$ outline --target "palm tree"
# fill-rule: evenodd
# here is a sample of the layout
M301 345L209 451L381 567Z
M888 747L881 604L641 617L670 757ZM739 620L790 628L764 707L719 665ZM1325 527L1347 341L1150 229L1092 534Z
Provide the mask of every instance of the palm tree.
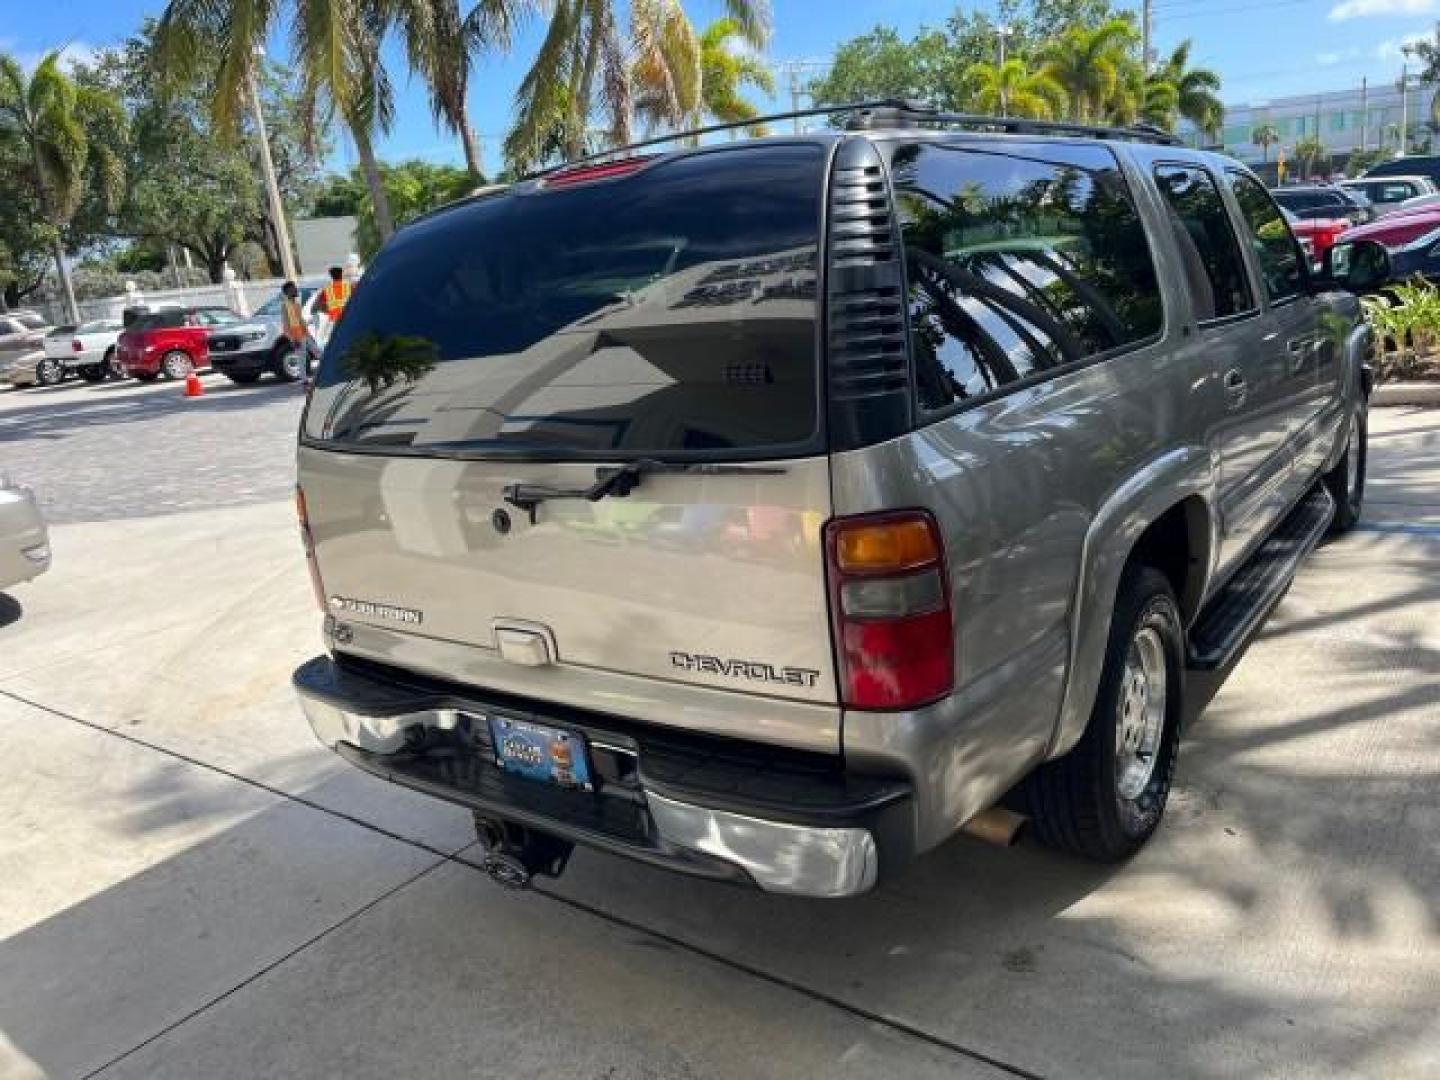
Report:
M701 88L701 108L703 115L695 118L701 123L707 118L723 123L743 123L759 115L758 107L743 97L742 90L748 86L767 94L774 94L775 82L772 71L751 49L737 20L731 17L724 17L711 23L700 36Z
M1164 81L1174 87L1176 99L1175 110L1179 116L1191 122L1205 137L1211 137L1220 128L1224 114L1224 106L1218 95L1221 87L1220 77L1213 70L1190 66L1191 41L1187 39L1177 46L1159 70L1151 75L1151 79ZM1173 128L1173 122L1167 126Z
M1268 163L1268 151L1271 146L1280 142L1280 133L1274 125L1267 123L1262 123L1254 128L1251 133L1251 143L1262 147L1262 162Z
M651 123L679 123L697 107L701 84L700 46L678 0L628 0L629 43L621 37L619 0L555 0L549 29L533 64L516 93L517 120L505 143L507 159L520 170L557 154L569 160L582 155L588 146L590 125L599 106L605 123L604 139L613 145L628 141L638 89ZM744 41L761 48L768 38L769 0L726 0L726 9Z
M402 28L411 67L422 75L427 85L434 119L459 137L469 171L478 180L484 176L483 152L469 116L468 97L473 53L489 49L508 50L518 23L538 7L538 0L479 0L466 15L459 0L391 0L393 14Z
M391 21L403 17L408 25L407 35L418 40L430 32L422 27L428 11L420 0L221 0L169 0L157 26L155 57L157 70L176 83L213 78L212 118L219 130L236 133L260 66L264 42L288 12L291 57L299 72L301 101L313 125L322 126L337 114L346 125L356 148L382 240L393 232L393 220L374 148L374 135L388 131L394 117L393 91L379 54L382 38Z
M19 63L10 56L0 54L0 123L16 133L30 162L29 179L51 235L56 272L64 294L68 318L78 323L79 313L65 256L64 231L88 193L98 194L107 210L116 209L124 196L124 162L114 148L91 133L124 131L125 115L115 100L96 90L76 85L62 70L59 50L46 55L28 78Z
M980 112L1040 119L1054 119L1064 115L1068 102L1066 91L1049 69L1031 71L1023 59L1011 58L1002 65L987 63L976 63L965 71L964 81L968 86L973 107Z
M1093 28L1073 26L1047 44L1041 53L1047 72L1065 91L1069 100L1070 118L1086 124L1110 114L1116 91L1126 89L1128 70L1138 65L1133 55L1140 36L1131 22L1123 18L1113 18Z
M1307 137L1297 141L1293 151L1293 158L1300 164L1304 179L1314 175L1316 166L1328 156L1328 152L1317 137Z

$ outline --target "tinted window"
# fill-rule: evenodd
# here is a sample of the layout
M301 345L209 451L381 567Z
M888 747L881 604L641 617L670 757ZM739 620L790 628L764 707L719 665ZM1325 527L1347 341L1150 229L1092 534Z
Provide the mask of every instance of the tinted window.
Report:
M768 451L811 445L816 431L816 272L824 151L817 145L776 145L715 151L667 161L622 178L510 190L413 224L395 237L365 274L324 356L306 425L311 436L399 447L441 447L602 458L693 452Z
M896 151L892 168L902 222L909 293L910 331L920 405L938 410L982 395L1029 376L1134 343L1159 333L1162 315L1156 277L1143 226L1113 155L1102 147L990 142L983 145L910 145Z
M1263 187L1248 175L1230 172L1227 176L1247 227L1246 238L1255 251L1267 291L1272 301L1299 294L1305 281L1305 266L1303 254L1289 227Z
M1324 202L1324 197L1316 193L1306 192L1292 192L1276 191L1273 196L1281 206L1298 211L1317 206Z
M186 312L181 309L163 309L163 310L147 313L140 315L133 324L133 329L142 330L184 327L187 323Z
M1242 254L1218 187L1208 172L1198 167L1165 165L1155 169L1157 185L1169 209L1173 234L1184 265L1195 317L1201 321L1235 315L1254 309L1255 305Z
M239 321L239 316L227 309L201 309L197 312L198 320L202 325L213 326L221 326L235 323Z

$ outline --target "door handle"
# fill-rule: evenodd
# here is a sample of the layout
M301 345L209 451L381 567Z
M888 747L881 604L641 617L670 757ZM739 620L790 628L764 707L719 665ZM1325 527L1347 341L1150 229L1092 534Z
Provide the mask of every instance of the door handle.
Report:
M1303 367L1306 361L1315 351L1316 342L1312 339L1292 339L1286 342L1287 352L1292 356L1292 368L1296 371Z
M1227 408L1236 409L1243 405L1248 393L1248 388L1242 372L1238 369L1231 369L1223 376L1223 385L1227 401Z

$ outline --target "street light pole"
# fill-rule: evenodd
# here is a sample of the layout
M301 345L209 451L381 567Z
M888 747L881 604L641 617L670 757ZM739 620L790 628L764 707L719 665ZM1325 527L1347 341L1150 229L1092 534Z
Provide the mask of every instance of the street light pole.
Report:
M1402 63L1402 71L1399 86L1401 97L1401 119L1399 141L1396 157L1401 158L1406 156L1408 137L1408 71L1406 63Z
M268 141L257 81L252 71L248 79L248 89L259 146L260 162L266 188L272 222L276 233L276 242L279 249L282 273L287 280L296 280L298 276L283 205Z

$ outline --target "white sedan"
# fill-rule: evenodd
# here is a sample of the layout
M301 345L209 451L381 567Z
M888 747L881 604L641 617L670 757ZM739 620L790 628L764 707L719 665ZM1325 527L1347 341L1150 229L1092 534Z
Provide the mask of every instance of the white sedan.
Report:
M74 370L88 382L100 382L114 372L114 358L117 339L124 328L121 320L101 319L83 323L66 333L51 332L45 339L44 347L47 360L58 362L64 375Z

